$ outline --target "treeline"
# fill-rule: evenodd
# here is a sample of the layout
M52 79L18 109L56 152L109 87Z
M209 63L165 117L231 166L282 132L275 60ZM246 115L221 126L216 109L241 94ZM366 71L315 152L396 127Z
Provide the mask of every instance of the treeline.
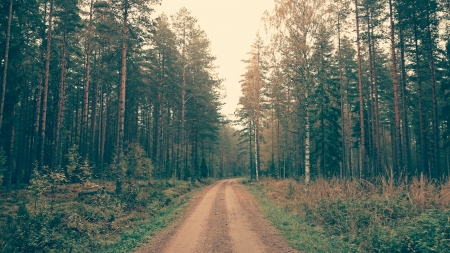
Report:
M76 152L91 166L95 176L99 178L108 177L111 163L121 166L123 157L131 157L130 151L143 149L145 154L136 153L150 158L153 165L153 177L182 179L218 176L222 155L217 147L222 120L220 113L221 81L218 77L208 38L189 11L184 8L170 18L163 14L158 17L152 17L153 7L159 1L129 0L82 1L68 0L9 0L0 2L0 49L2 73L2 88L0 106L0 121L2 154L0 159L4 186L29 182L35 167L40 171L58 171L65 168L68 163L66 154Z
M423 175L430 178L441 179L449 175L450 163L450 112L450 50L449 31L450 5L445 0L275 0L276 8L264 15L265 27L270 39L266 44L258 34L247 61L247 68L241 83L243 93L237 114L245 128L241 132L242 145L246 146L249 167L256 179L261 172L277 177L304 177L307 183L311 177L371 178L381 176L401 178Z

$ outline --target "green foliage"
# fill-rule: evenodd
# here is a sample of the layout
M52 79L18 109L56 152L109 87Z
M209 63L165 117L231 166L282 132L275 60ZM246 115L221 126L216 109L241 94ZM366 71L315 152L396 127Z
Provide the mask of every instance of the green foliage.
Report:
M79 184L66 184L62 179L66 173L53 173L46 168L42 173L35 170L29 190L22 190L17 193L24 197L10 205L8 200L0 199L0 206L9 212L7 216L0 212L0 252L128 252L148 240L148 236L154 234L178 217L185 208L185 204L195 191L207 183L176 181L141 181L133 180L125 185L122 194L118 195L114 194L114 183L105 181L100 186L88 181L82 188ZM34 196L30 200L25 196Z
M68 228L61 226L61 214L50 215L46 212L34 214L30 214L28 209L23 202L19 207L16 217L9 216L7 220L5 232L6 238L3 238L5 246L4 247L4 252L58 252L68 251L72 245L67 243L61 232Z
M66 154L67 163L66 168L66 173L67 177L71 182L78 183L84 183L90 180L92 175L92 171L90 166L88 160L83 160L78 151L78 145L74 145L68 150L68 154Z
M61 185L67 183L67 179L63 171L54 171L50 170L48 166L44 166L41 173L38 170L36 166L33 172L33 175L30 181L30 185L28 188L31 190L34 201L34 205L35 209L41 212L47 209L48 205L52 210L54 201L49 204L46 200L42 200L42 196L45 194L51 194L54 199L54 195L55 196L57 188Z
M138 143L133 143L128 145L124 150L124 154L122 159L118 163L118 156L115 157L115 162L109 166L111 171L110 177L120 180L126 177L128 180L133 179L145 180L151 178L153 167L151 160L147 156L146 152Z

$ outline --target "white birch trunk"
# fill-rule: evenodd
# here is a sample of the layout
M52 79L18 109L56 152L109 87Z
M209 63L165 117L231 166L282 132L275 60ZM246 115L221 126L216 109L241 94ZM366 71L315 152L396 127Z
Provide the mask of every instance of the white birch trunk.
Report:
M256 180L258 183L259 179L258 164L258 145L256 139L258 136L257 137L257 132L255 128L255 141L254 140L255 148L255 172ZM256 128L257 126L254 127Z
M306 109L306 114L305 121L306 119L305 145L305 184L308 185L310 181L310 130L309 117L308 104L307 102ZM305 95L307 101L308 98L308 94L307 91Z

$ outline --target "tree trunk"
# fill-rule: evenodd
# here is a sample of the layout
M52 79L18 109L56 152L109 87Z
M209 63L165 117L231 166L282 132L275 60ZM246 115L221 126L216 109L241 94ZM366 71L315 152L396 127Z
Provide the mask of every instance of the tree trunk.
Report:
M184 28L183 38L182 59L182 73L181 102L182 107L181 110L181 127L180 136L182 152L182 156L184 156L187 151L187 144L185 126L185 114L186 92L186 28ZM187 166L187 163L183 162L182 166L183 170L184 171ZM185 158L181 160L185 161Z
M97 156L98 150L98 143L96 146L96 129L98 128L97 119L98 118L97 114L98 110L99 90L99 81L101 61L102 55L101 56L102 51L98 51L96 71L94 82L94 89L92 107L91 127L90 132L90 148L91 146L89 153L90 153L92 157L90 158L92 162L96 162L98 159L98 154Z
M419 49L418 44L418 30L416 16L414 16L414 39L415 47L416 69L417 85L419 113L420 129L420 137L421 163L420 170L418 173L419 176L422 173L426 173L426 175L429 175L428 166L428 161L427 146L425 134L425 127L423 110L422 93L420 69Z
M376 100L375 93L376 93L375 88L375 70L376 66L375 51L375 44L372 31L373 27L370 26L371 19L369 19L373 17L371 12L367 17L367 28L368 40L369 62L370 86L370 97L369 95L371 118L371 132L370 130L367 132L371 133L370 143L372 156L370 175L372 177L377 174L378 169L377 165L378 158L378 144L376 141L377 134L376 131L376 103L375 98Z
M4 185L5 185L7 190L9 191L11 189L12 177L14 170L14 159L13 154L14 156L14 151L15 131L14 120L16 113L16 105L13 105L13 110L11 118L12 118L12 123L10 139L9 148L7 156L6 165L6 172Z
M398 161L394 161L397 166L397 171L401 174L405 173L403 166L401 144L400 118L399 105L398 83L397 72L397 66L395 48L394 28L394 24L392 8L392 0L389 0L390 16L390 27L391 51L392 67L392 71L394 91L394 100L395 122L395 151Z
M124 134L124 123L125 107L126 89L127 61L127 49L128 27L128 0L125 0L124 3L123 24L122 45L122 54L121 73L120 88L119 92L118 123L117 153L119 161L121 160L123 156Z
M377 175L382 171L381 167L382 161L381 163L382 154L380 136L379 112L378 88L377 75L376 54L375 43L373 39L372 41L373 71L373 85L374 95L374 99L375 127L375 132L376 154L376 163ZM371 30L371 36L374 37L374 28L372 25Z
M408 116L407 111L408 113L408 107L406 101L407 95L406 97L407 88L406 90L407 82L407 77L405 63L405 50L403 30L403 25L401 23L399 26L400 48L401 62L402 85L401 83L402 97L402 102L403 132L403 136L402 134L404 145L404 162L407 173L411 174L415 172L410 169L410 161L411 153L410 148L409 129Z
M249 155L249 159L250 175L251 179L254 179L253 166L253 152L252 147L253 149L252 142L252 122L250 119L249 134L249 148L250 152Z
M88 134L88 121L89 99L89 93L90 77L91 55L91 44L92 28L93 6L93 0L91 0L90 4L89 21L88 33L86 41L87 46L86 57L86 66L85 77L84 94L82 120L83 121L82 126L81 142L80 149L82 156L88 156L89 152L88 150L89 148L88 139L89 141Z
M305 127L305 184L308 185L310 181L310 130L309 117L309 113L307 109L305 119L306 122ZM306 101L308 98L307 92L306 91Z
M428 22L427 29L427 33L429 45L429 56L431 77L432 97L432 112L433 121L432 123L433 127L434 157L434 169L431 175L435 178L439 178L441 176L440 155L440 139L438 113L438 109L436 89L436 74L435 70L433 46L433 41L431 33L431 26L429 10L427 10L427 16Z
M52 28L53 14L53 0L50 0L49 22L48 26L47 39L47 46L45 60L45 75L43 89L42 113L41 128L40 152L39 159L39 166L41 170L44 165L44 157L45 149L46 131L47 109L48 92L49 80L50 61L51 51Z
M360 115L361 142L361 153L360 151L361 161L359 175L361 179L364 178L364 173L366 160L365 143L365 136L364 115L364 111L363 90L362 81L361 58L361 49L360 44L359 25L358 2L358 0L355 0L356 14L356 31L357 35L356 39L357 43L357 51L358 71L359 93Z
M2 129L3 115L5 98L6 90L7 75L8 69L9 51L10 41L11 33L10 35L11 28L12 12L13 0L10 0L7 29L6 40L5 50L4 67L2 83L2 91L0 101L0 134Z
M341 138L342 152L342 157L340 169L340 178L343 178L343 172L345 167L347 163L346 150L346 133L345 128L346 130L345 111L344 101L343 72L342 62L341 41L341 23L340 14L338 14L338 51L339 73L339 85L340 99L341 121L341 128L342 134Z
M55 136L53 146L52 165L52 169L57 170L60 168L61 164L60 162L61 150L60 136L64 118L65 95L66 77L66 62L67 64L66 57L67 52L66 43L66 34L64 31L63 42L63 50L61 62L61 75L59 91L59 97L57 117L57 122L55 132Z

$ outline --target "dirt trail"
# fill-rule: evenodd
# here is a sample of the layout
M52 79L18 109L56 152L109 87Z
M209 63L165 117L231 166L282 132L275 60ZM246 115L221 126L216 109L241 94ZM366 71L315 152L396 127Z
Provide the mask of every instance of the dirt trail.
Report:
M289 247L285 241L281 238L278 231L271 226L269 222L262 217L257 208L257 204L252 195L248 193L244 186L237 183L237 179L230 179L218 182L202 191L197 197L193 199L193 203L185 218L171 226L162 233L151 240L149 244L137 251L138 253L151 252L163 252L167 253L180 252L186 253L193 252L249 252L253 253L262 252L298 252Z

